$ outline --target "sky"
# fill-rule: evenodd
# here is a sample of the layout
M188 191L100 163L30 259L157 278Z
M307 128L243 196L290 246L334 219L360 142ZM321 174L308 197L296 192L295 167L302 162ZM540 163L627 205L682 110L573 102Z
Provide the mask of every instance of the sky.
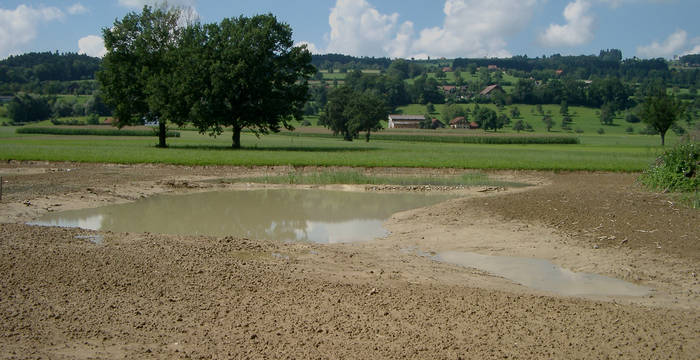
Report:
M615 48L622 50L624 58L667 58L700 52L700 0L295 0L169 0L168 4L185 7L194 11L203 23L219 22L224 18L269 13L291 26L296 44L306 44L314 54L337 53L359 56L403 58L509 57L515 55L538 56L596 54L602 49ZM52 0L34 1L0 0L0 59L28 52L52 51L84 53L93 56L103 56L105 51L101 37L102 30L131 11L140 11L144 4L154 5L154 0Z

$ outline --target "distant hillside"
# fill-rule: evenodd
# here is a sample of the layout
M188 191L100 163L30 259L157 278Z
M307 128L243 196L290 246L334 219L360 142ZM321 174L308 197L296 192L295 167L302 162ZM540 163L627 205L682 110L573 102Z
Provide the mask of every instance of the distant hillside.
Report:
M61 53L45 52L41 53L30 53L10 57L0 61L0 93L10 94L20 91L43 93L63 93L68 90L73 94L78 87L84 87L88 90L94 88L94 85L76 85L75 82L95 79L95 74L100 67L101 59L73 53Z
M32 81L69 81L94 79L95 73L99 68L102 59L71 53L62 54L47 52L41 53L29 53L8 58L0 61L0 81L5 82L9 82L24 83Z

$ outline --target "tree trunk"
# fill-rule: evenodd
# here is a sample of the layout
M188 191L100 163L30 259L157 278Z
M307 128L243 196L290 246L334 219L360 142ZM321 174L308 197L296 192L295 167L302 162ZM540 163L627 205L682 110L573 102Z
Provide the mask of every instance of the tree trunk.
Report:
M368 129L366 135L366 142L369 142L370 140L370 131L372 130Z
M159 142L158 147L162 148L166 148L167 147L166 140L166 126L165 121L159 121L159 132L158 134L159 138Z
M353 139L352 138L352 134L351 136L350 132L346 132L345 134L344 132L344 140L346 141L350 141L350 143Z
M661 145L664 146L665 146L665 133L667 132L660 132L661 140Z
M234 126L233 128L232 143L232 148L235 149L240 149L241 147L240 134L241 136L241 128L239 127Z

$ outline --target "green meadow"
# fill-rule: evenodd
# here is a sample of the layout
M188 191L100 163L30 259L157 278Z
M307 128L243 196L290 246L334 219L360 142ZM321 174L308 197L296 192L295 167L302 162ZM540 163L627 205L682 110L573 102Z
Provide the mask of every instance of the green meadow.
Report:
M214 138L191 131L181 131L181 138L168 138L169 149L155 148L156 139L152 137L26 134L16 134L15 127L3 126L0 130L0 160L29 160L128 163L162 163L188 165L233 165L244 166L267 165L385 167L420 167L490 169L641 171L647 168L662 151L657 136L629 135L580 135L580 144L516 145L466 144L380 140L347 142L339 138L298 135L272 134L258 138L249 132L242 135L243 150L231 150L230 132ZM669 145L677 141L677 137L670 136Z

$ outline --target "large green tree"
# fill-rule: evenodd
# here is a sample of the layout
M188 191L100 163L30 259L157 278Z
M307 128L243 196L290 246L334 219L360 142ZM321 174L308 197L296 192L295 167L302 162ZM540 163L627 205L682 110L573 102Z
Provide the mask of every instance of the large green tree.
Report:
M371 132L381 129L381 120L386 118L388 113L386 109L386 104L381 96L369 91L362 93L356 91L346 86L342 86L330 92L327 103L319 119L319 124L331 129L334 135L342 134L344 140L351 141L357 137L360 131L366 131L366 141L369 141Z
M665 145L665 135L668 130L681 116L684 112L686 107L679 99L674 96L668 95L664 89L657 91L655 95L646 97L644 101L641 105L641 117L643 121L658 132L661 137L661 146Z
M319 124L330 129L333 133L333 135L342 135L345 140L352 141L354 135L349 126L349 121L348 112L346 111L352 99L356 94L352 89L346 86L342 86L334 89L328 94L328 100L324 109L319 118Z
M178 8L154 8L145 5L141 13L131 12L122 19L116 21L112 27L103 29L103 36L107 52L103 59L102 67L97 75L105 102L113 108L118 127L142 123L144 119L159 121L159 147L166 147L165 133L167 120L180 124L186 122L186 114L171 107L171 100L175 98L172 88L172 80L178 69L172 61L182 32L182 10Z
M282 126L288 129L293 129L290 123L292 118L302 120L304 106L309 97L308 80L317 71L311 64L311 55L305 46L293 46L292 33L290 26L277 20L272 14L254 16L225 19L218 23L191 26L185 33L178 53L181 73L177 76L181 79L178 91L182 92L184 104L191 104L190 115L193 123L200 131L215 135L222 134L224 127L232 127L232 148L241 148L241 130L248 129L257 135L280 131Z
M357 134L361 131L366 131L366 141L369 142L371 131L376 131L382 129L381 120L386 119L388 114L385 103L379 95L366 92L353 97L345 110L349 121L348 129L354 134Z

